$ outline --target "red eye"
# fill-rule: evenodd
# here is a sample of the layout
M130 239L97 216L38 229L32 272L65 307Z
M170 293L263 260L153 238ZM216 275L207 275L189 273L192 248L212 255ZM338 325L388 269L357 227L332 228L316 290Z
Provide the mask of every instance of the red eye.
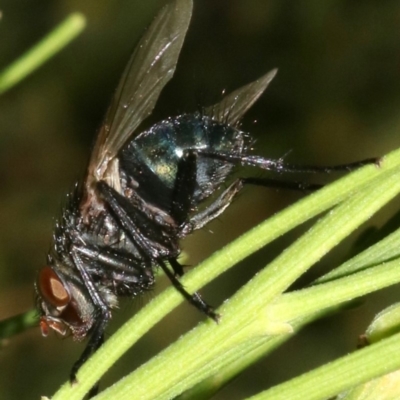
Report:
M55 307L59 307L66 306L70 301L70 296L59 277L57 275L50 267L46 266L47 267L42 268L39 274L38 281L38 286L39 290L45 301L46 301Z

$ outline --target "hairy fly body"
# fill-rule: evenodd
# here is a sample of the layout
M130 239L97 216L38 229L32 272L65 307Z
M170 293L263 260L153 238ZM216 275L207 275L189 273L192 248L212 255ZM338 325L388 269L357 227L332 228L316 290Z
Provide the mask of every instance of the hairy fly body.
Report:
M51 329L63 335L71 334L76 341L89 337L88 345L71 371L71 381L75 381L77 371L84 362L102 343L105 329L120 296L136 297L154 286L154 268L161 267L177 290L192 304L215 321L219 316L197 293L189 294L178 281L184 270L178 260L180 252L180 239L201 228L224 212L236 195L246 184L294 189L317 189L319 185L281 182L266 178L239 178L229 181L233 168L246 165L278 173L295 171L324 172L353 169L376 159L333 167L300 167L250 154L251 136L239 129L239 121L266 88L275 75L276 70L224 97L221 102L200 112L171 117L156 124L146 131L138 133L137 128L152 111L161 91L173 75L192 13L192 0L175 0L161 10L139 43L127 66L108 110L93 149L85 179L76 185L54 230L53 241L45 267L40 270L36 283L37 305L40 315L40 324L43 335L47 335ZM202 208L202 202L211 196L211 200Z

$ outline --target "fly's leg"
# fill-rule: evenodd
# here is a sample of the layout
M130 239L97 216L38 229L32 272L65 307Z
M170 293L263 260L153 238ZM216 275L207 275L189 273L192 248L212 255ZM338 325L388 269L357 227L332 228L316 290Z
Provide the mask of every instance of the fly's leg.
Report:
M104 335L101 335L101 337L98 342L96 348L91 348L87 353L89 354L85 354L85 353L88 348L89 344L88 345L78 361L74 364L70 374L70 381L72 385L77 383L76 374L80 368L87 360L104 342ZM96 382L94 386L92 386L87 395L87 399L90 399L98 394L100 382L98 382L100 381Z
M151 265L151 260L155 260L163 256L178 250L171 248L171 242L164 236L160 232L159 226L148 219L145 214L134 208L128 200L105 182L101 181L96 184L97 188L109 207L111 213L118 224L137 247L147 265Z
M78 360L74 364L70 373L70 381L72 384L77 383L76 375L79 369L96 350L101 346L104 341L104 331L111 317L111 313L98 292L92 279L86 270L78 253L76 248L72 245L71 254L75 265L79 272L92 300L96 310L93 317L94 323L91 329L91 335L85 349ZM96 394L99 387L97 383L91 390L92 395Z
M80 368L87 360L104 342L104 331L107 324L111 317L108 308L101 298L95 286L91 276L83 266L81 258L82 256L91 261L101 265L103 271L109 269L118 271L123 273L124 279L131 278L134 282L138 281L141 288L144 286L143 280L146 281L146 286L150 286L153 282L154 278L145 274L144 270L133 269L132 264L132 260L125 258L117 254L113 254L111 250L94 248L87 246L78 246L74 245L71 252L76 266L82 277L85 283L92 300L97 310L93 318L95 323L91 329L91 337L84 351L78 360L74 364L70 374L70 379L71 383L77 383L76 374ZM98 392L99 385L98 383L89 390L88 398L95 396ZM97 264L93 269L99 268Z
M200 229L208 223L222 214L245 184L248 184L267 187L306 191L311 190L316 190L322 187L323 185L300 182L294 182L280 181L267 178L262 178L250 177L248 178L239 178L232 183L218 198L205 209L191 217L181 228L180 235L182 237L186 236L195 230ZM303 166L283 163L283 159L274 160L252 155L240 155L225 153L211 152L198 149L197 153L199 157L204 157L223 161L233 164L239 164L257 167L266 170L280 173L291 172L316 173L328 173L344 171L351 171L369 164L374 164L379 167L381 160L380 158L371 158L347 164L332 166Z
M170 212L171 215L177 223L178 226L186 221L190 212L192 211L193 203L193 199L197 178L197 153L191 149L187 149L184 153L180 159L179 159L172 197L172 202Z
M183 238L195 230L200 229L212 220L216 218L224 212L226 208L230 205L234 198L239 192L243 187L243 183L241 179L237 179L224 191L223 191L219 197L206 208L202 211L196 214L189 219L181 228L180 234Z
M211 306L204 300L199 292L194 292L191 296L189 293L190 299L185 295L183 296L200 311L204 313L218 323L220 318L219 314L215 313L213 307ZM168 260L175 274L174 276L175 280L170 279L173 285L182 293L181 289L185 291L187 295L188 294L183 287L181 283L177 278L178 275L180 277L184 275L184 271L182 265L174 257ZM180 289L176 286L175 281L182 288Z
M351 163L333 166L322 166L300 165L284 163L283 159L274 160L254 155L249 155L222 153L199 150L198 154L204 157L228 162L234 164L238 164L251 166L270 171L281 173L290 173L294 172L303 173L328 173L345 171L349 172L357 169L365 165L374 164L379 167L382 160L381 158L370 158Z
M213 308L204 301L200 295L196 292L192 294L188 293L176 276L171 272L167 266L162 260L158 260L158 263L172 283L175 288L186 300L200 311L218 323L220 319L220 315L215 312ZM174 261L168 260L172 263L178 261L174 260Z
M173 192L172 203L170 213L178 225L188 222L189 216L193 209L193 199L197 178L197 166L198 150L187 149L179 161L177 171ZM289 182L281 181L265 178L257 178L241 178L234 182L205 212L205 214L212 216L209 220L213 219L220 215L231 202L236 193L241 190L244 184L250 184L274 188L280 188L294 190L316 190L322 187L323 185L300 182ZM199 213L193 218L201 220L205 218L203 213ZM207 157L207 153L204 154L200 149L200 157ZM231 162L230 158L223 161Z
M199 229L212 220L222 214L245 184L250 184L271 187L299 190L314 190L319 189L322 185L291 182L281 182L269 179L257 178L242 178L235 181L228 189L223 192L219 198L203 211L189 219L190 212L193 212L193 198L197 176L197 150L187 149L179 161L174 187L172 205L170 211L172 216L181 228L180 232L180 236L185 236L195 229ZM213 319L217 321L219 317L213 310L201 297L197 292L191 295L185 290L179 281L176 276L182 276L184 272L182 267L175 258L170 258L169 261L175 273L175 276L170 272L164 263L160 264L163 269L177 290L192 304L201 311Z
M174 258L168 260L174 272L176 277L182 277L184 274L185 273L182 265Z
M178 279L168 268L159 254L155 254L153 243L147 242L144 236L137 225L135 225L134 218L126 207L125 198L104 182L98 182L97 187L113 213L114 217L125 233L132 241L140 247L141 243L146 243L141 249L145 260L150 263L153 262L159 264L175 288L181 293L183 297L198 309L214 320L218 321L218 316L209 305L202 300L200 296L196 293L192 295L186 291ZM175 257L169 257L168 259L175 259L172 263L177 262ZM181 266L178 270L179 272L183 271Z
M113 281L123 281L134 286L137 292L149 289L154 283L154 277L152 269L144 266L142 260L138 260L134 258L124 256L111 247L106 246L102 247L92 246L77 246L76 251L86 259L91 269L91 275L95 275L105 277L110 276Z
M208 223L222 214L231 203L238 193L243 189L244 185L253 185L271 188L276 188L293 190L310 191L320 189L324 185L314 184L310 184L302 182L292 182L280 181L267 178L262 178L250 177L248 178L238 178L224 191L220 195L220 196L206 208L192 217L181 228L180 234L183 238L192 232L192 231L200 229Z
M193 211L193 197L196 185L197 177L197 153L192 149L187 149L179 160L176 177L173 190L172 203L170 211L171 215L177 223L179 227L188 220L190 212ZM167 268L165 264L161 265L162 268L171 281L174 286L187 300L191 304L211 318L218 322L219 315L214 312L213 308L204 301L198 291L191 295L184 289L181 283L177 278L184 275L184 271L182 265L178 262L176 258L169 258L169 262L175 274L174 276Z

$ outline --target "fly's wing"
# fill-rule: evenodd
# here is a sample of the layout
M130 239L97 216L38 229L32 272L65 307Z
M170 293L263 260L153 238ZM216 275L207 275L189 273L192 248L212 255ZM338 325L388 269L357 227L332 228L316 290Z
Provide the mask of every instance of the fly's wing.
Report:
M99 133L91 156L86 184L86 189L90 192L93 182L103 180L118 190L119 181L117 153L130 137L141 122L151 113L162 90L173 75L190 20L192 12L192 0L175 0L162 9L145 33L138 44L125 69L110 105Z
M235 125L243 116L265 90L277 73L277 69L273 69L265 75L253 82L238 89L226 96L218 103L205 109L206 114L210 115L218 121L232 125Z

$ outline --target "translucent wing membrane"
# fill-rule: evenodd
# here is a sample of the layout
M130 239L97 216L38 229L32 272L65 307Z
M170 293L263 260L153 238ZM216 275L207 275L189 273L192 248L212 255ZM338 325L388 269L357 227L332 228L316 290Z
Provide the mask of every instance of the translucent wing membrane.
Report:
M192 12L192 0L176 0L163 8L146 32L137 46L123 74L109 108L95 144L89 165L88 178L89 185L95 180L104 180L112 184L116 177L106 175L115 175L115 166L109 164L142 121L151 113L162 90L168 81L172 78L189 24Z
M277 69L274 69L269 72L257 80L238 89L224 97L221 102L218 103L205 109L206 114L213 116L218 121L232 125L237 123L265 90L277 73Z

